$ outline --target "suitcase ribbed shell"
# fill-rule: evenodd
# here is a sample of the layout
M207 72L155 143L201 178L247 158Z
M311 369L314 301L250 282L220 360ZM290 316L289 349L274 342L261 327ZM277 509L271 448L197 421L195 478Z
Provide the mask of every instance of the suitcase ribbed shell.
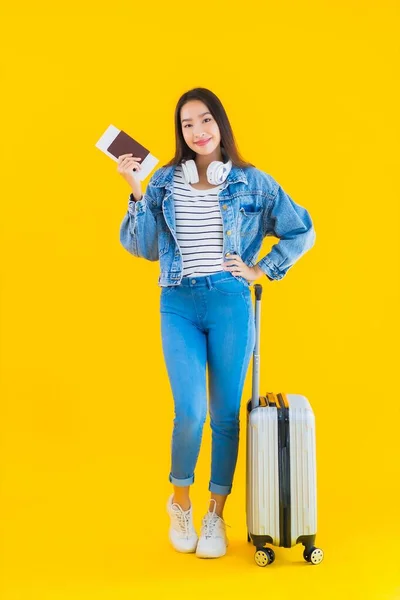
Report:
M273 545L283 545L280 537L281 525L280 521L279 470L278 441L278 409L274 406L258 406L248 414L246 467L247 471L246 500L247 526L249 533L262 536L267 535L271 536ZM286 524L290 529L290 545L295 546L300 536L316 534L317 526L315 418L310 404L306 397L298 394L284 394L289 408L289 447L290 465L282 459L285 471L290 468L290 524Z

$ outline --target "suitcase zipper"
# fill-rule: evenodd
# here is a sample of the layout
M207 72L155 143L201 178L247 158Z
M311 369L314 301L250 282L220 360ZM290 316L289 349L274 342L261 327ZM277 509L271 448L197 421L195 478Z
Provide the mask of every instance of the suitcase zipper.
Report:
M290 446L289 423L289 406L287 400L283 394L279 393L275 395L278 414L278 439L279 487L280 509L280 546L291 548L291 504L290 481Z

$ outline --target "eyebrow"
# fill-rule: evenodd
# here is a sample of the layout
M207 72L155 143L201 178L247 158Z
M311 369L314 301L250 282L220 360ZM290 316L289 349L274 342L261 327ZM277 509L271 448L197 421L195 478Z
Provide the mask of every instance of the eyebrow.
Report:
M207 114L211 114L211 113L207 111L198 115L199 117L203 116ZM185 121L190 121L194 119L191 118L186 118L188 119L184 119L180 122L183 123Z

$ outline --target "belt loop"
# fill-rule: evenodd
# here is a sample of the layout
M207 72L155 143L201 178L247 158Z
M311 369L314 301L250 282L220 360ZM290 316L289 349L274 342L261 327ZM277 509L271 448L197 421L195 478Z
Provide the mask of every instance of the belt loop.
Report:
M206 282L209 289L213 288L212 287L210 277L208 274L206 277Z

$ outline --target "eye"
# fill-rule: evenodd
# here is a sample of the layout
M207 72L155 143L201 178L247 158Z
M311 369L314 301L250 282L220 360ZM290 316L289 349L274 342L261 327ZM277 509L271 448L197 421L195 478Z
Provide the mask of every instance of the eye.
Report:
M207 118L203 119L203 121L209 120L213 120L210 118ZM185 128L189 126L191 124L187 124L183 127Z

